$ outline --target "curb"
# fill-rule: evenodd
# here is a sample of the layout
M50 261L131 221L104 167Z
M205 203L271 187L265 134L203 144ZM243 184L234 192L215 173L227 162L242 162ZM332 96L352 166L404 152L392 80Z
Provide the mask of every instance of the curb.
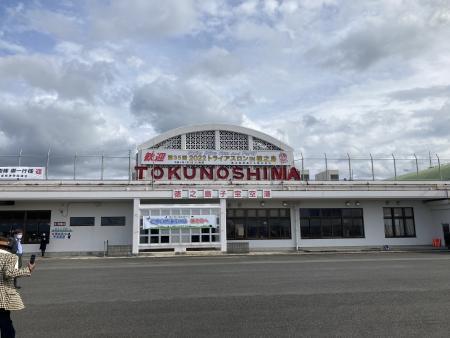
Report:
M167 258L190 257L224 257L247 256L292 256L315 255L340 254L379 254L402 253L446 253L450 254L450 250L446 249L431 249L427 250L422 249L412 250L370 250L315 250L283 251L261 251L246 253L233 253L211 252L195 252L177 253L171 252L163 253L159 252L153 253L141 253L137 255L113 256L69 256L47 257L43 258L38 256L39 261L66 260L81 260L104 259L131 259L154 258Z

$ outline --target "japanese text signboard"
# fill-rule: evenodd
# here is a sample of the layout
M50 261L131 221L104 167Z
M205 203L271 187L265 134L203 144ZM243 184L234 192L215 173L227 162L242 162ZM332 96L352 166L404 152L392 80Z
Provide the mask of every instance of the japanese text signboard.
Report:
M45 179L45 167L0 167L0 180L18 180L29 179L27 180L34 179Z
M272 198L272 191L269 189L234 189L230 190L226 189L217 189L219 190L211 189L181 189L180 188L172 190L172 198L175 199L216 199L214 198L225 199L229 198L236 199L243 199L241 198L256 199L261 198L265 199Z
M162 228L188 228L211 227L218 227L217 216L213 215L189 215L185 216L181 215L174 215L170 216L143 216L143 229Z
M236 165L267 165L271 166L276 165L293 165L293 156L291 153L282 151L262 151L240 150L202 150L154 149L141 150L141 164L148 165Z

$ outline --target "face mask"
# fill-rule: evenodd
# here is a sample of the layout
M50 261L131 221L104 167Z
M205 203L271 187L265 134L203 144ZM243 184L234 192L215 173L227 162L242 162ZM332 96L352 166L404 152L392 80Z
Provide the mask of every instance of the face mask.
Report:
M23 235L22 234L18 234L17 237L19 239L21 239Z

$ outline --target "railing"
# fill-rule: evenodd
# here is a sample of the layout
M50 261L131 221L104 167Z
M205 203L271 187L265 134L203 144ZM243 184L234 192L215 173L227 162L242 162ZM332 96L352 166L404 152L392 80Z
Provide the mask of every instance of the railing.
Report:
M403 156L394 154L384 155L353 156L349 153L339 156L332 156L325 154L318 156L305 156L301 153L294 153L294 165L311 180L343 180L347 181L388 180L435 180L446 181L450 180L450 155L439 155L430 153L426 154ZM23 154L21 150L15 155L0 155L0 167L16 166L33 167L46 167L45 179L50 180L132 180L135 166L135 153L130 150L125 154L118 155L104 154L90 155L82 154L66 155L52 154L49 150L48 154L38 155Z
M131 180L134 170L135 162L134 153L129 149L128 154L116 155L98 154L100 155L88 155L76 153L72 156L53 154L49 151L46 155L24 155L20 149L18 155L0 155L0 167L16 166L33 167L45 167L45 179L52 180Z

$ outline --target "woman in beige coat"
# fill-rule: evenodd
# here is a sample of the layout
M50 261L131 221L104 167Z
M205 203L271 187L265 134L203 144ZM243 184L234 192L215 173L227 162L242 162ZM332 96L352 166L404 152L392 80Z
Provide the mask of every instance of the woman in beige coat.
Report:
M28 264L28 266L23 268L18 269L18 259L16 255L9 252L9 243L7 238L0 237L0 271L1 275L0 280L0 323L1 337L6 338L15 337L15 331L10 316L10 311L23 309L24 307L22 300L18 292L14 286L14 278L24 276L30 276L34 268L34 264Z

